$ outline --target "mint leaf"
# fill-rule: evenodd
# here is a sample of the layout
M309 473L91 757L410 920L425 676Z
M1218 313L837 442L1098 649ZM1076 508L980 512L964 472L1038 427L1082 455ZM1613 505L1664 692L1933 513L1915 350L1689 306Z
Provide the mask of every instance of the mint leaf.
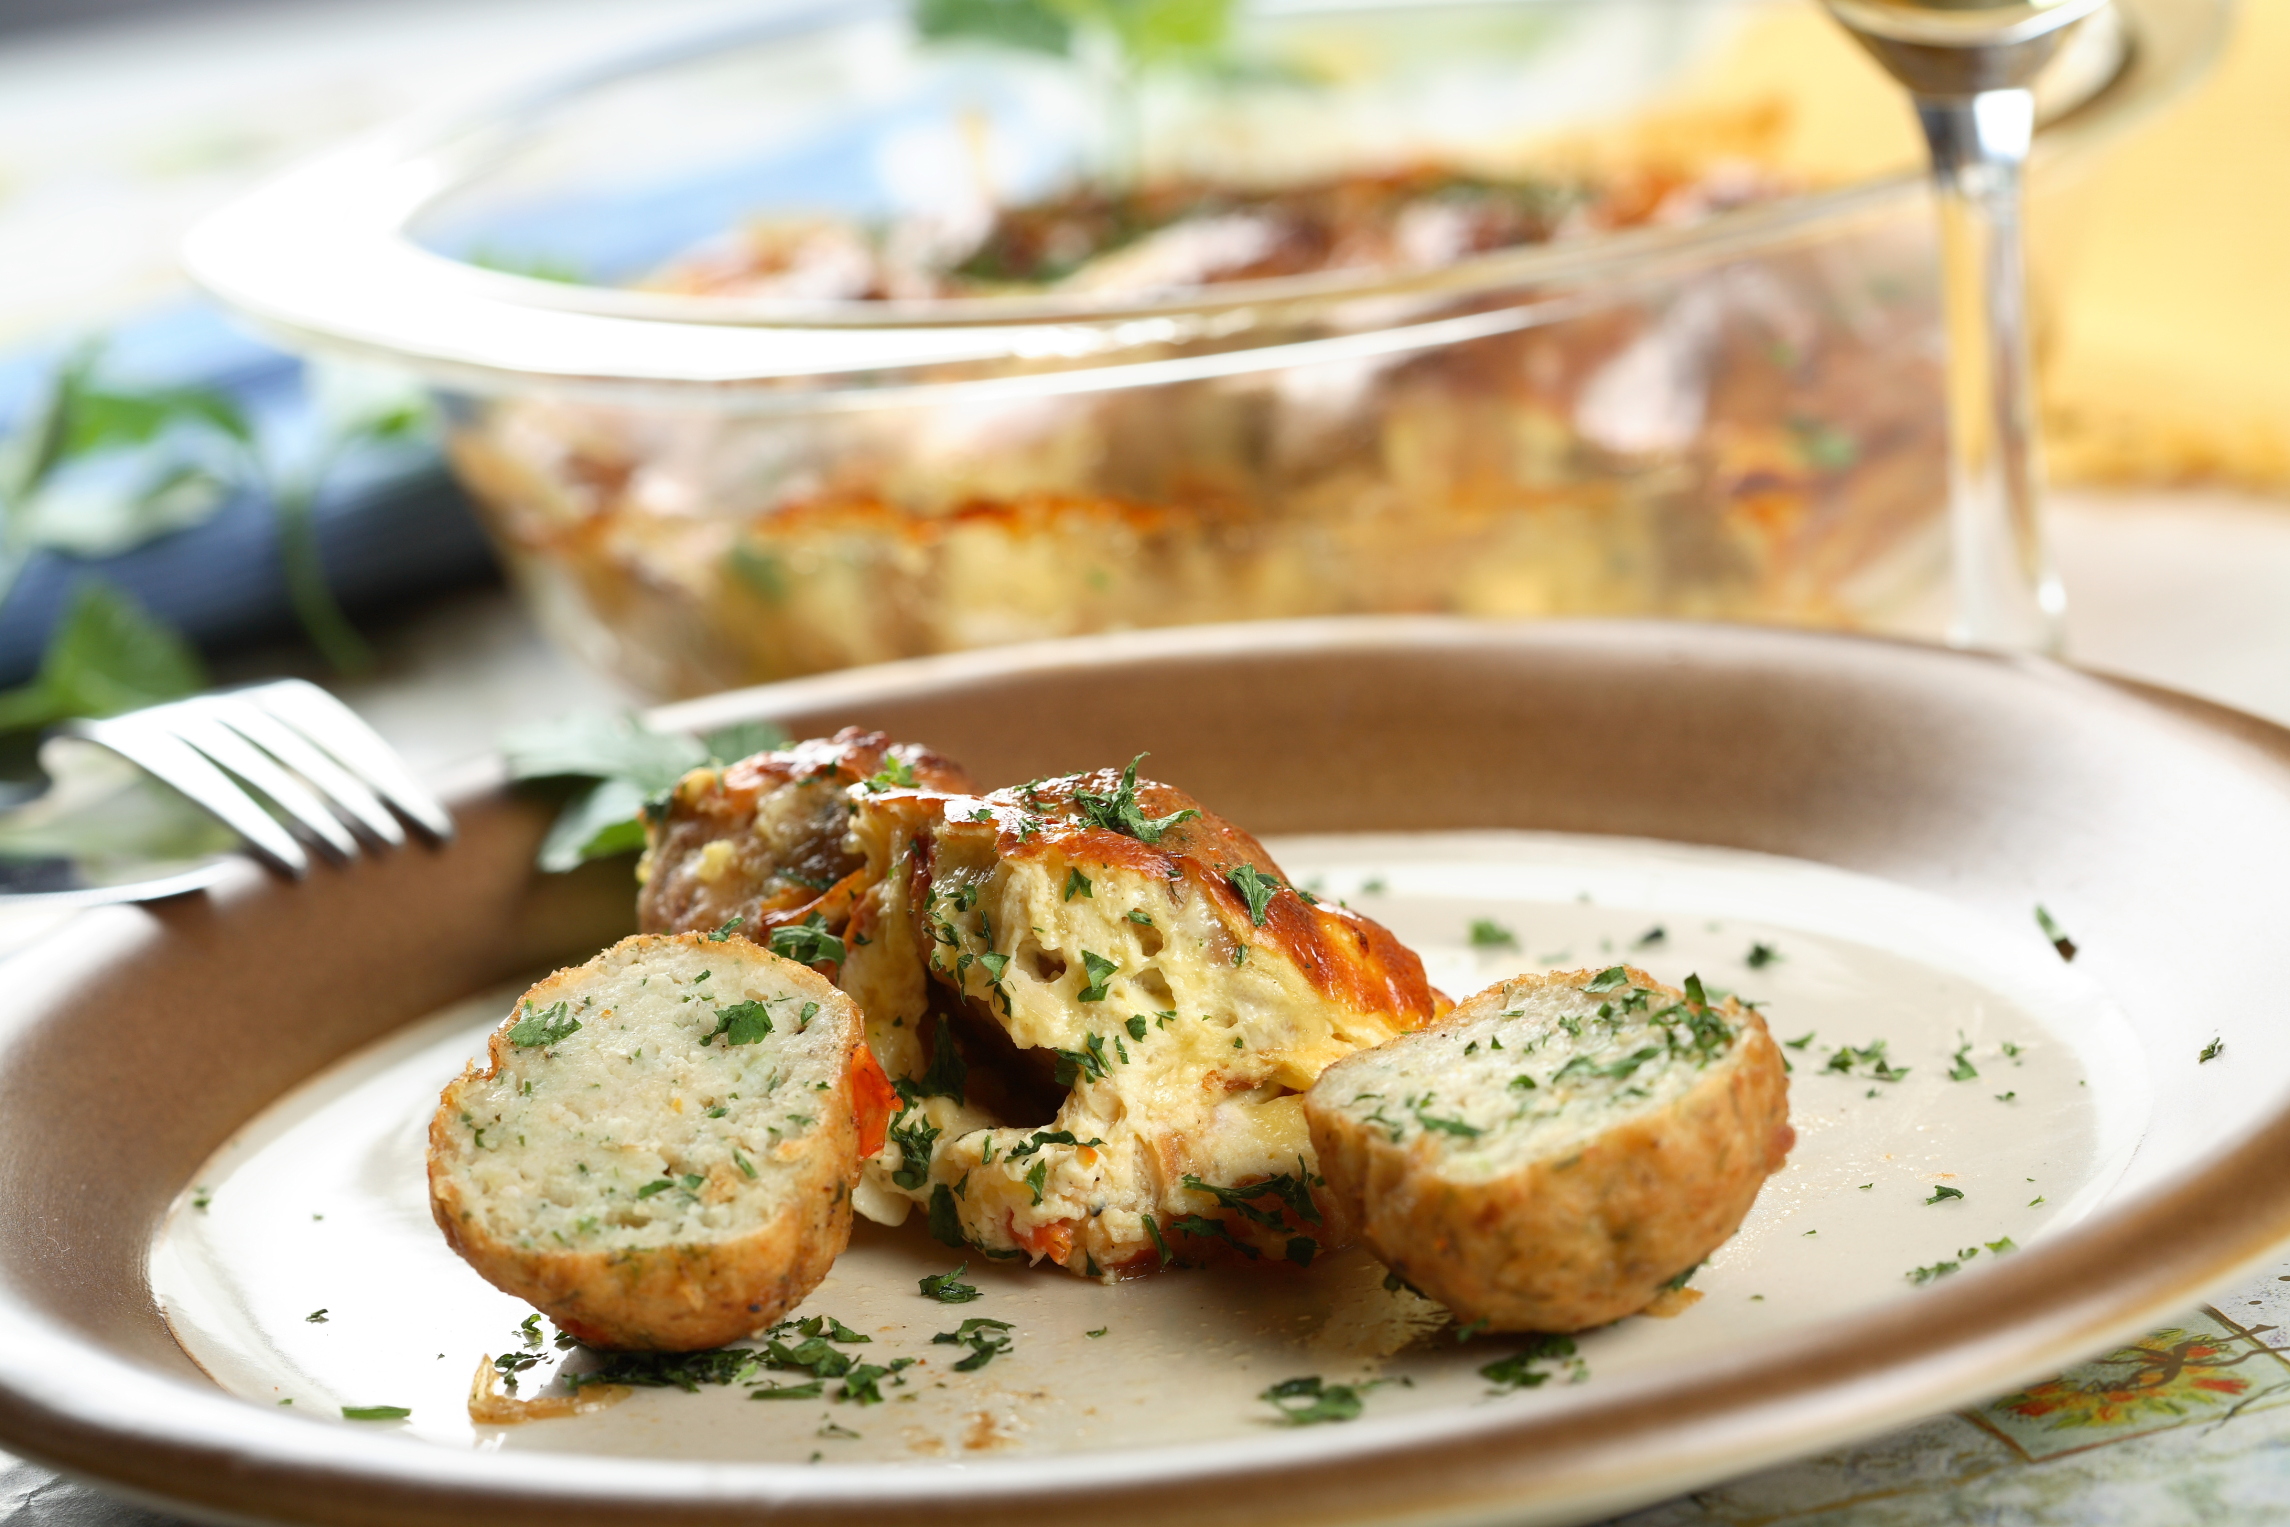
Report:
M105 717L196 692L205 686L206 676L195 651L173 628L150 614L131 595L92 577L77 584L65 613L50 636L38 673L29 684L0 694L0 731L42 726L68 717Z

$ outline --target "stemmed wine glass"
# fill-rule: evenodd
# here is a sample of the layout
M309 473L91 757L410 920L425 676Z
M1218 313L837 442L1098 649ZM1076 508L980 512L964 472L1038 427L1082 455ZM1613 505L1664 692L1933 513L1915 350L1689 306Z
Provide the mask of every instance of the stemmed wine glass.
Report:
M2022 173L2035 125L2031 81L2075 25L2105 5L2104 0L1825 0L1830 10L1912 95L1929 150L1939 211L1946 338L1950 520L1956 602L1949 640L1968 647L2058 653L2066 601L2047 555L2040 517L2041 462L2032 373L2022 220Z

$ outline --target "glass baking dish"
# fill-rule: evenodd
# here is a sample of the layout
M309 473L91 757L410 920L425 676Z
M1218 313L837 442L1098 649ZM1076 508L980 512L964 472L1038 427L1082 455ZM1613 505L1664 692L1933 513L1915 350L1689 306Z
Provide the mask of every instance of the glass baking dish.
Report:
M186 249L193 274L241 312L290 341L414 367L441 393L452 461L544 627L647 696L683 695L873 661L1043 637L1188 622L1363 612L1665 615L1901 630L1930 608L1944 549L1939 331L1928 201L1905 156L1848 173L1772 151L1777 136L1821 142L1820 104L1770 93L1774 35L1805 48L1820 17L1742 0L1558 0L1376 6L1321 0L1243 7L1211 66L1154 70L1120 59L926 35L898 3L792 10L549 85L485 113L407 124L290 175L207 222ZM855 295L843 250L887 247L1076 186L1353 184L1433 166L1448 184L1591 188L1628 217L1554 216L1535 242L1215 280L1072 281ZM2052 184L2201 71L2223 30L2225 0L2123 0L2048 79L2045 162ZM794 240L832 252L777 283L680 279ZM1798 73L1861 67L1839 40L1811 44Z

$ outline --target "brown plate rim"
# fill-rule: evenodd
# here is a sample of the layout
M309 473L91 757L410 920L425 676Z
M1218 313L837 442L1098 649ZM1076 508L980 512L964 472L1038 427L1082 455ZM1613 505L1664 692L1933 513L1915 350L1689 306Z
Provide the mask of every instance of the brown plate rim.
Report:
M2290 1240L2290 1097L2275 1098L2264 1118L2228 1149L1970 1279L1694 1369L1693 1383L1647 1374L1594 1386L1561 1411L1440 1413L1200 1446L934 1466L691 1464L581 1456L464 1452L281 1417L126 1360L93 1340L56 1329L0 1277L0 1443L126 1493L213 1520L592 1522L643 1510L665 1522L841 1520L863 1505L880 1521L985 1522L1080 1499L1105 1526L1168 1520L1446 1523L1583 1519L1897 1426L2054 1370L2197 1300ZM794 715L1017 674L1207 657L1243 662L1265 653L1604 649L1650 663L1747 661L1827 647L1866 667L1961 665L1951 671L2098 701L2234 748L2273 768L2290 797L2290 731L2198 700L2033 659L1973 655L1878 639L1664 623L1492 623L1406 616L1126 634L889 665L690 702L659 713L682 725ZM132 908L82 916L45 952L43 982L70 985L155 938ZM454 803L463 816L503 805L497 768L469 773ZM292 893L247 867L214 893L219 903Z

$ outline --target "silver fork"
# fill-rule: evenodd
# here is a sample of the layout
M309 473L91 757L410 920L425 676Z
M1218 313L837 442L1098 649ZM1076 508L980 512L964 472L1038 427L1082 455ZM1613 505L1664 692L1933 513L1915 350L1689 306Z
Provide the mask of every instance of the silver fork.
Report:
M454 824L436 797L416 780L388 744L348 707L319 687L300 680L284 680L237 690L208 694L107 718L67 722L58 731L115 753L173 789L233 831L260 861L298 880L310 871L312 849L337 864L354 859L366 847L398 848L407 842L406 823L433 842L450 840ZM31 892L83 901L139 900L180 893L212 881L228 858L193 866L171 863L154 875L104 873L102 882Z

